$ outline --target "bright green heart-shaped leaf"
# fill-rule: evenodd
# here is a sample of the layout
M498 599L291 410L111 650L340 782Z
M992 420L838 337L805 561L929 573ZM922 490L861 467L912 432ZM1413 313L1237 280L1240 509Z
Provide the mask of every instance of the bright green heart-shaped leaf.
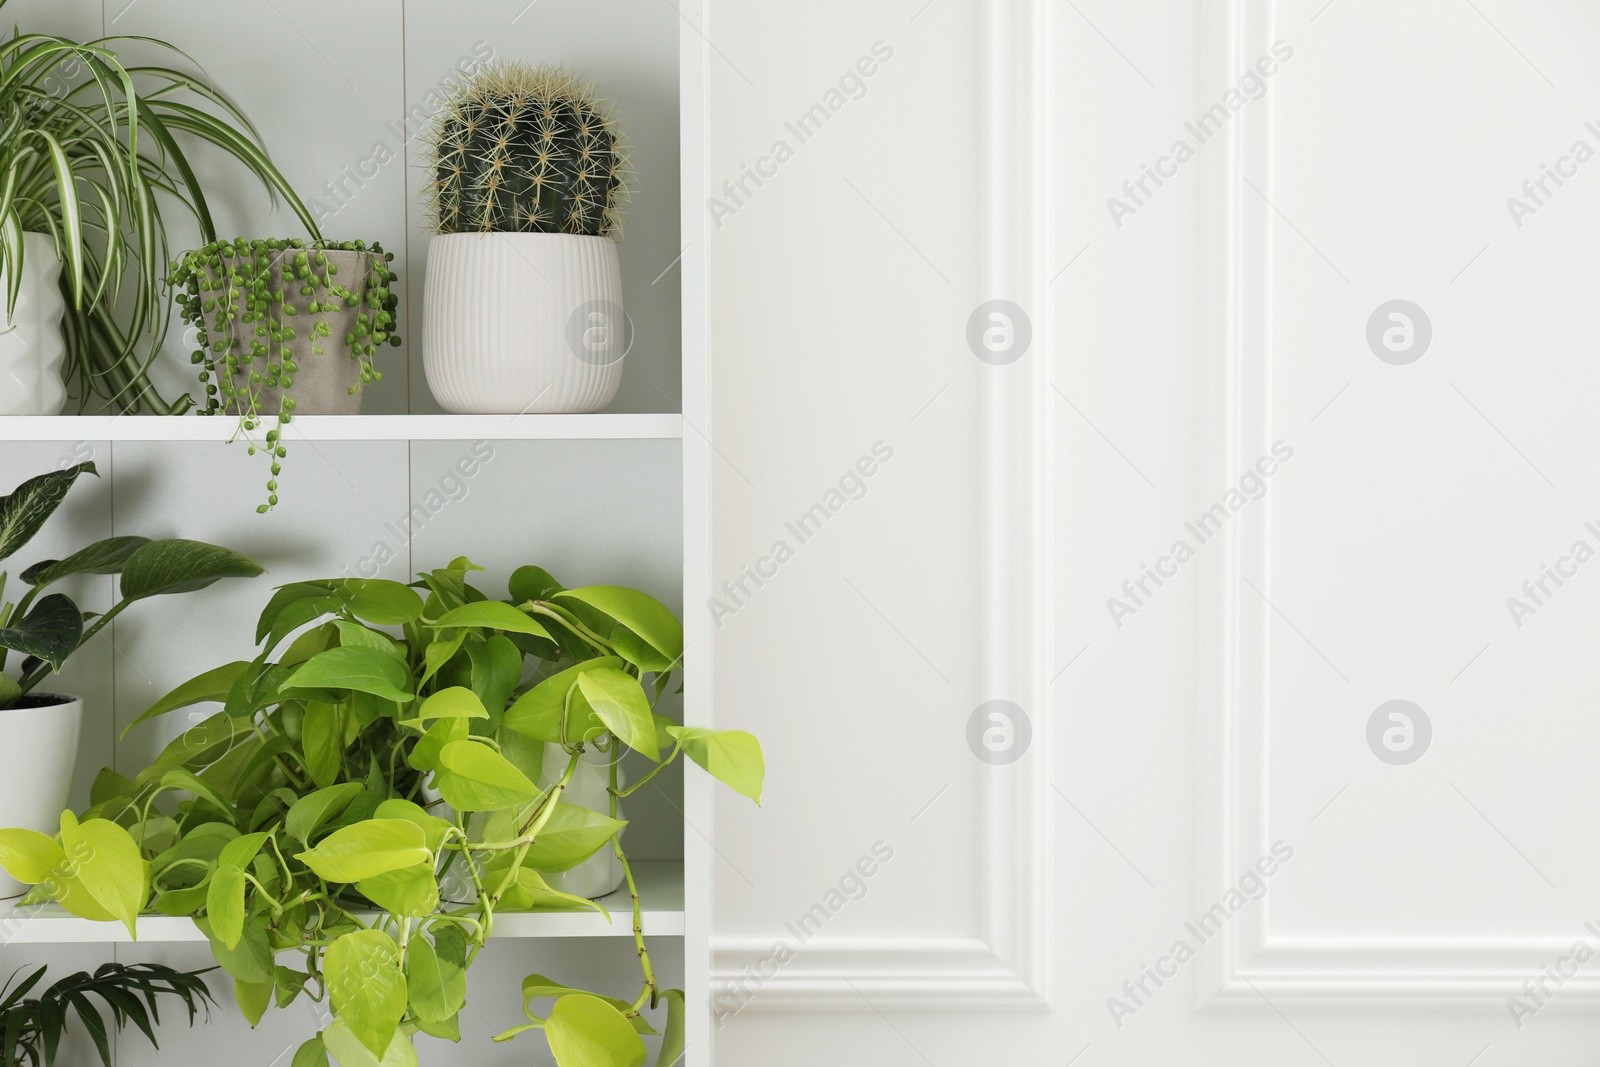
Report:
M467 635L467 630L456 630L449 639L431 641L424 649L424 662L425 670L419 686L423 685L451 660L460 649Z
M349 1026L336 1020L320 1033L327 1052L331 1053L340 1067L418 1067L418 1060L411 1038L403 1032L396 1031L381 1059L371 1053Z
M601 667L579 674L576 682L594 713L625 744L656 762L660 759L650 704L637 679L623 671L612 668Z
M410 675L406 665L393 657L373 649L357 647L337 647L320 653L304 663L280 687L280 692L306 689L366 692L384 700L402 703L412 700Z
M270 835L264 832L256 832L238 836L229 840L223 847L218 856L218 863L222 865L233 865L243 868L248 867L252 861L264 846Z
M158 787L162 790L183 790L194 794L212 805L222 812L228 812L231 806L225 799L194 773L182 768L176 768L163 773Z
M431 772L437 768L439 753L446 744L467 738L469 730L468 720L448 718L436 721L416 742L407 757L407 761L414 769Z
M123 599L135 601L155 596L196 591L207 587L220 579L232 577L254 577L264 572L263 568L251 560L231 550L202 542L180 539L152 541L139 547L127 557L122 566L120 586Z
M456 1008L451 1007L446 988L447 978L433 945L426 937L417 936L410 941L407 950L406 971L408 995L412 1012L417 1018L432 1021L441 1021L455 1014Z
M666 606L644 593L626 587L598 585L563 591L551 597L555 601L575 600L608 616L640 638L670 663L676 663L683 656L683 632L681 623Z
M65 863L66 856L60 845L50 836L32 830L13 828L0 830L0 865L14 878L26 884L33 885L47 882L55 869Z
M423 703L413 723L440 718L478 719L488 718L489 714L475 693L466 687L455 686L441 690L429 696Z
M403 917L418 917L432 914L439 905L439 891L431 860L358 881L357 890L388 913Z
M516 700L501 719L502 726L538 740L556 743L561 741L562 714L568 694L581 674L599 668L619 668L624 661L616 657L600 657L583 662L561 671L540 682ZM589 723L571 722L568 726L571 741L582 740Z
M339 705L315 700L307 700L301 724L301 747L305 758L307 771L318 786L327 787L336 779L341 769L344 746L342 709Z
M320 841L315 849L300 853L296 856L324 880L341 883L353 883L416 864L430 862L432 857L425 847L423 830L414 823L403 819L372 819L341 828Z
M83 615L70 598L62 594L49 594L39 600L22 620L14 625L0 629L0 649L14 650L47 662L58 672L68 656L78 648L83 632Z
M481 742L465 739L448 742L439 752L434 784L447 803L459 811L491 811L526 803L542 795L538 788L501 755Z
M543 912L559 912L587 909L597 911L610 921L610 914L603 906L592 900L553 889L537 871L525 866L518 869L514 884L502 899L502 907L508 911Z
M559 1067L642 1067L646 1053L643 1042L621 1011L601 998L589 994L573 993L557 999L543 1029Z
M340 619L335 621L334 625L340 637L340 645L346 647L365 647L404 660L404 654L392 638L363 624Z
M395 626L407 624L420 618L423 611L423 600L415 591L403 583L382 579L351 579L330 580L326 585L349 612L367 623L383 626Z
M242 935L245 913L245 887L244 872L239 866L224 863L213 872L207 889L206 906L213 936L230 950L236 947Z
M279 666L285 669L297 666L323 651L337 644L337 627L332 623L325 623L302 633L294 639L278 659Z
M538 835L526 858L526 865L543 871L558 872L571 869L605 845L626 823L581 806L558 802L548 821Z
M84 473L98 475L93 462L87 462L60 470L48 472L25 481L8 495L0 498L0 560L4 560L28 543L59 505L78 477Z
M587 991L568 986L539 974L530 974L523 979L521 986L525 1016L542 1024L542 1020L532 1010L532 1001L544 998L557 998L570 994L585 994ZM656 1031L643 1016L639 1015L630 1020L637 1033L654 1035ZM625 1014L631 1009L631 1005L620 998L599 997Z
M235 1000L247 1022L253 1027L258 1024L270 1005L275 986L273 982L249 983L234 979Z
M659 1049L655 1067L674 1067L681 1058L684 1051L686 1038L686 1007L684 990L669 989L662 992L662 999L666 1000L668 1005L668 1018Z
M407 1003L406 979L401 970L398 947L388 934L375 930L362 930L338 937L326 950L323 960L323 974L338 1018L373 1056L384 1056L395 1036ZM340 1050L333 1047L334 1056L340 1057Z
M298 799L290 808L285 818L285 828L288 833L303 844L309 844L311 838L320 827L343 812L357 796L365 791L365 785L360 782L347 782L318 789Z
M249 982L270 982L274 976L272 951L264 928L256 922L246 922L236 947L230 949L217 938L209 918L205 916L194 917L195 924L209 940L213 956L224 971L237 980Z
M81 823L69 812L63 812L61 823L61 844L66 856L64 867L100 908L124 925L136 940L135 918L149 898L148 868L141 855L137 844L124 828L108 820L92 818Z
M539 622L511 605L501 601L479 601L462 605L446 612L431 625L436 628L468 627L482 628L548 638L549 634Z
M447 820L429 813L417 803L401 798L391 798L380 803L371 816L378 819L402 819L412 822L422 829L426 848L437 855L446 836L453 828L453 824Z
M21 576L24 581L35 586L45 586L73 574L88 573L103 575L119 573L128 556L135 550L149 543L151 539L135 535L126 535L103 539L60 560L42 561L24 570Z
M248 661L240 660L209 670L183 683L164 696L132 722L123 732L124 737L133 727L174 710L205 702L220 702L226 699L235 684L251 665Z
M328 1053L320 1033L299 1046L292 1060L290 1067L329 1067Z
M760 803L764 776L764 762L759 742L753 735L743 731L720 731L688 727L674 726L667 728L691 759L740 794Z

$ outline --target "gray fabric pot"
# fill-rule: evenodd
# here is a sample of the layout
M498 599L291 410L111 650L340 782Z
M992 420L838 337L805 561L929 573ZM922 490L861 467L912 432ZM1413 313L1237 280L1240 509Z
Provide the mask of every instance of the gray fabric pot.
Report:
M288 320L297 333L289 345L298 368L288 395L295 400L294 415L338 414L343 415L359 414L362 401L360 367L343 340L355 328L357 315L364 309L364 302L312 315L306 310L312 298L299 293L301 283L291 278L284 280L281 265L274 263L270 285L284 289L285 303L294 307L297 313ZM329 263L338 269L332 279L363 299L369 288L372 253L365 251L324 250ZM282 389L263 389L256 403L260 413L275 415L281 411ZM326 337L314 338L308 326L316 322L326 322L330 330ZM241 414L238 402L225 402L222 409L229 414ZM252 368L265 373L265 360L258 359ZM236 386L242 387L242 375L234 377ZM323 355L313 353L313 346L323 348ZM286 250L280 254L292 256L295 250Z

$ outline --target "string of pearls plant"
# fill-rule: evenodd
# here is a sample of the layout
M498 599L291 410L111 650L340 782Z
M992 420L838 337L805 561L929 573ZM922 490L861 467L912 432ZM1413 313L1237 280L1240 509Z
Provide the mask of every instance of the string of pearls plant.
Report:
M236 435L246 438L251 456L262 450L271 458L266 500L256 511L264 514L279 503L278 480L287 451L282 433L296 411L295 380L306 360L326 358L330 336L352 363L348 391L352 397L384 376L373 364L379 345L402 343L396 331L393 258L378 242L242 238L215 242L188 253L173 264L168 278L184 321L195 330L192 358L205 389L205 414L234 414L240 419ZM258 444L255 434L268 422Z

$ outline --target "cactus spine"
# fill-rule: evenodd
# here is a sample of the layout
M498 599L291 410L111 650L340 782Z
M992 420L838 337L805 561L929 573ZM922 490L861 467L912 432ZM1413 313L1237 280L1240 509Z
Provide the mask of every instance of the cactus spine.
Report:
M563 68L501 61L483 68L455 89L434 122L431 139L433 180L429 200L430 220L435 232L534 232L616 237L630 174L626 149L613 123L609 104L595 99L592 85Z

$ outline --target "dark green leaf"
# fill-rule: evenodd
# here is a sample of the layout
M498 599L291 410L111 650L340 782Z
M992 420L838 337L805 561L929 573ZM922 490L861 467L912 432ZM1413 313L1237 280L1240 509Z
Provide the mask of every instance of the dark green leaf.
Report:
M57 471L48 472L25 481L10 494L0 498L0 560L6 559L28 543L59 505L80 474L84 473L97 474L94 463L88 462Z
M511 598L516 603L546 600L565 588L554 577L541 567L526 565L516 569L511 576L508 585Z
M0 629L0 648L19 651L49 663L57 672L82 640L83 624L82 614L70 598L62 594L50 594L40 599L18 625Z
M190 540L172 539L152 542L136 549L123 564L120 587L123 598L133 602L153 596L194 591L205 588L220 579L231 577L253 577L263 573L263 568L247 558L226 548Z
M150 542L150 538L134 535L125 535L99 541L61 560L42 561L21 572L23 580L35 586L47 585L73 574L88 573L104 575L119 573L126 559L137 549Z

